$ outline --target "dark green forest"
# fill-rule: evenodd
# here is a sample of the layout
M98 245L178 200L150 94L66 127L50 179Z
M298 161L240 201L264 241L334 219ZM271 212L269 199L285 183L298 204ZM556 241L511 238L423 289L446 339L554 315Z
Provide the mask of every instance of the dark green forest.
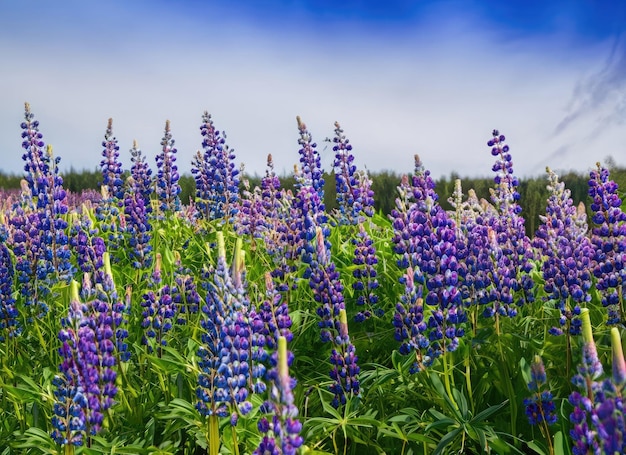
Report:
M522 214L526 221L526 230L528 235L533 235L540 223L539 216L545 213L546 201L548 196L547 179L544 175L532 178L520 179L519 191L520 195L520 204L523 208ZM490 200L489 189L493 187L493 178L482 177L476 178L462 177L453 171L449 176L436 180L436 191L439 196L439 202L446 210L451 208L448 199L453 193L456 178L461 180L464 195L470 189L474 189L478 197ZM380 213L389 214L394 207L397 191L402 175L394 172L382 171L369 174L375 196L375 209ZM79 194L85 190L99 190L102 178L99 170L90 171L70 169L62 174L65 188L73 193ZM574 172L560 175L560 179L571 192L571 196L575 205L582 201L587 205L588 175ZM332 210L336 205L335 179L332 173L325 175L325 203L328 210ZM181 175L179 183L182 189L181 200L186 203L194 196L195 184L193 177L189 174ZM622 193L626 187L626 168L616 166L611 159L609 165L611 177L619 186ZM22 176L0 172L0 189L19 189ZM244 175L241 180L248 180L250 189L260 184L261 175ZM292 175L280 176L283 188L293 189L295 180Z

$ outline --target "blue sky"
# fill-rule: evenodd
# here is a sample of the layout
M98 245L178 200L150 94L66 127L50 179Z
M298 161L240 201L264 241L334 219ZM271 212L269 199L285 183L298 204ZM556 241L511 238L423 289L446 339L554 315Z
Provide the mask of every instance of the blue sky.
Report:
M611 155L619 165L626 165L626 1L616 1L326 1L90 1L0 1L0 171L18 173L22 172L20 128L25 100L38 118L45 142L53 145L64 169L96 169L101 158L101 143L108 117L112 117L124 165L129 168L131 143L135 138L153 166L166 119L170 119L181 172L189 172L192 157L202 144L199 129L202 113L207 109L248 172L264 173L266 156L272 152L278 172L290 173L298 158L296 115L300 115L318 143L324 166L329 169L334 155L323 139L333 135L334 121L339 121L353 144L357 165L373 170L411 171L415 152L436 177L455 171L463 176L490 176L493 159L486 144L494 127L507 136L518 176L542 175L547 164L554 169L585 171Z

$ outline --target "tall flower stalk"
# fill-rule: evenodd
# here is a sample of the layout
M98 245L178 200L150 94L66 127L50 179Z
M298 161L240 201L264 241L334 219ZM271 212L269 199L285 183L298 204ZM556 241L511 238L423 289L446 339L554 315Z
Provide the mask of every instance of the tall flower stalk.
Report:
M603 306L607 308L607 325L614 325L626 322L626 307L624 295L626 283L626 270L623 257L626 250L626 215L621 208L622 201L618 195L618 185L610 179L609 170L597 163L597 168L590 173L589 186L589 195L592 199L591 205L593 226L591 234L591 240L594 250L595 267L593 269L593 273L597 280L596 288L601 292Z
M178 212L181 208L180 194L181 188L179 182L180 177L178 171L177 165L175 164L176 160L177 149L173 146L175 142L172 136L169 119L165 124L164 135L161 142L161 151L156 157L157 168L156 187L156 193L158 198L160 209L163 213L170 212Z

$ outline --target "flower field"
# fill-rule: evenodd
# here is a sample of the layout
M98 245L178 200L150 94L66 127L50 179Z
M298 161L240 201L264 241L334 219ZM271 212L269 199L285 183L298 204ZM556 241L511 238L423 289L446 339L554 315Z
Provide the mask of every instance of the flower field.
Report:
M426 165L415 155L413 172L398 181L396 207L389 216L375 212L370 178L354 164L358 154L337 122L333 141L337 210L324 209L324 173L315 141L300 117L294 191L282 189L270 155L261 185L251 188L238 169L235 154L207 112L201 117L198 141L202 147L192 160L196 197L181 201L175 141L168 121L156 159L146 157L136 142L130 150L132 168L123 169L111 119L102 140L102 194L71 194L64 189L58 163L27 103L22 131L24 172L21 191L4 198L0 207L0 454L483 454L620 454L626 452L624 401L626 371L622 343L625 334L626 220L618 190L607 169L597 164L590 173L587 206L574 206L568 190L553 171L546 170L549 197L539 230L527 236L511 152L505 136L494 130L484 150L494 158L491 199L482 201L459 181L449 199L453 211L442 208Z

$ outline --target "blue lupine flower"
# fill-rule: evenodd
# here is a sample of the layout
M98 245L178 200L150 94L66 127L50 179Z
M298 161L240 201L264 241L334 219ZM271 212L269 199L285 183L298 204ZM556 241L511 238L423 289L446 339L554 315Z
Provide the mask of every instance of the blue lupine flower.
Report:
M355 292L357 305L366 307L355 315L355 321L360 322L370 317L373 311L376 311L378 316L383 315L383 309L377 308L378 297L375 291L379 285L377 278L376 264L379 262L376 256L376 249L371 238L365 229L363 223L359 223L359 232L352 242L355 246L353 263L356 267L353 271L353 276L357 279L352 285Z
M549 389L544 365L541 357L536 356L531 365L531 379L528 385L528 389L533 394L530 398L526 398L524 401L526 415L531 425L540 425L544 424L551 425L557 422L556 407L553 400L553 396Z
M598 357L588 312L586 308L581 311L583 343L583 356L576 375L572 378L572 382L581 390L570 393L569 402L575 407L570 416L572 427L570 434L573 443L572 452L577 455L596 454L605 453L609 454L626 453L626 421L624 417L623 371L619 374L602 380L603 369ZM612 328L612 341L614 352L619 351L617 363L621 364L616 368L623 370L623 354L620 334L616 328Z
M13 215L9 221L12 228L12 236L10 240L16 257L15 267L25 305L29 308L28 318L43 316L48 310L45 299L53 282L59 279L68 282L73 272L70 255L65 217L68 211L67 202L67 194L63 187L63 180L59 174L58 166L60 159L52 157L52 150L50 146L43 150L45 146L38 128L39 124L30 110L30 106L26 102L25 109L25 121L21 123L23 141L25 169L21 201L14 208Z
M84 304L79 301L78 282L72 281L70 305L68 316L62 320L62 328L59 333L59 339L62 344L59 353L62 359L59 369L60 374L56 376L53 382L56 388L54 392L56 400L52 422L54 429L52 436L57 443L63 445L82 445L85 438L98 433L104 420L104 413L112 404L117 391L115 384L116 378L115 366L116 362L114 354L115 346L113 342L114 333L110 325L110 307L106 302L95 300Z
M357 224L363 220L364 216L371 217L373 214L374 194L371 188L371 182L365 172L359 172L354 164L354 156L351 152L352 146L344 135L343 130L337 121L335 124L335 133L333 150L335 153L335 159L333 164L335 175L337 201L339 209L338 220L340 224Z
M603 306L607 308L608 316L607 325L613 325L625 322L623 295L626 290L626 268L624 268L623 259L626 248L626 215L621 208L622 202L618 195L618 186L610 177L608 169L602 167L597 162L597 169L590 172L589 189L589 195L592 199L591 209L593 213L592 220L595 225L592 230L591 240L595 252L594 257L596 263L593 272L597 280L596 288L601 292Z
M429 343L426 354L430 363L445 352L457 350L459 340L464 334L463 324L466 319L462 304L462 296L459 290L460 279L465 275L461 252L457 249L456 226L437 202L438 198L434 190L435 185L430 176L430 172L425 170L417 154L415 160L415 172L409 186L408 179L403 179L400 189L400 197L397 201L397 209L392 212L394 232L394 251L402 255L398 265L420 271L417 278L424 294L424 303L430 307L427 323L427 334Z
M419 272L414 272L413 268L409 266L401 280L404 284L405 290L396 306L396 310L394 314L393 323L395 334L395 338L400 344L399 352L404 355L409 355L415 351L415 359L410 368L410 373L416 373L431 365L434 359L427 352L430 342L426 333L428 327L425 320L421 286L416 286L416 281L422 281Z
M14 274L13 262L9 248L7 246L8 233L7 228L4 222L4 216L0 214L0 342L5 340L8 336L9 338L17 336L21 332L21 328L19 324L19 314L12 296L15 272Z
M550 194L545 216L540 216L542 222L533 241L533 246L539 249L544 257L542 271L545 282L544 289L561 313L560 322L572 336L579 334L581 323L579 317L581 305L590 301L592 247L586 232L585 217L577 218L577 208L573 206L570 193L559 180L556 174L547 168ZM560 328L553 327L550 332L554 334L564 333Z
M184 268L180 263L179 257L177 263L178 266L175 272L174 283L171 292L172 300L176 307L176 313L177 317L176 322L179 324L186 324L190 317L199 312L199 306L201 298L197 291L197 287L193 276L188 269Z
M270 390L270 399L263 404L262 410L271 415L260 417L258 424L258 430L263 436L258 446L253 453L257 455L276 454L295 455L304 442L303 438L300 434L302 426L298 419L298 410L294 403L293 390L295 382L289 375L289 354L287 350L287 340L285 336L279 335L276 341L277 347L277 353L273 356L274 366L267 374L271 381Z
M258 308L253 307L250 312L249 317L252 335L251 343L252 347L252 376L255 380L254 387L255 393L263 393L266 389L267 372L275 365L275 354L277 350L277 340L282 335L289 343L292 339L293 335L290 329L292 323L286 302L281 294L276 290L270 273L266 273L265 277L266 291L266 299L259 304ZM291 365L293 358L289 351L288 365Z
M492 192L491 198L497 210L497 215L488 215L479 221L492 229L495 235L494 254L495 265L493 281L499 296L484 312L487 317L496 314L503 316L513 317L517 315L517 307L534 300L532 289L534 285L531 275L533 254L529 238L525 235L524 220L520 215L521 209L518 202L520 196L517 190L519 184L518 179L514 176L513 165L508 145L504 144L505 136L500 134L498 130L494 130L492 139L487 144L491 149L492 155L497 158L492 170L496 173L494 180L496 187Z
M123 198L122 164L119 160L119 147L116 138L113 136L112 123L111 117L108 121L107 127L102 145L104 148L102 152L102 159L100 163L100 167L103 179L102 183L107 189L107 193L113 201L118 201Z
M172 137L169 120L167 120L165 126L164 135L161 144L162 148L160 152L156 157L157 168L156 187L156 192L158 199L161 212L175 212L180 211L181 205L180 196L181 188L178 182L180 178L176 164L176 156L177 150L174 146L175 141Z
M202 345L198 351L200 372L196 394L198 399L197 408L202 415L226 417L234 413L245 414L251 410L251 405L248 399L249 355L251 332L247 317L248 305L243 286L236 286L240 270L236 269L235 277L231 277L226 263L223 234L218 231L218 258L215 270L207 274L210 281L206 281L207 291L206 301L201 311L207 316L200 322L205 331L202 336ZM236 419L231 419L231 423L236 423Z
M306 273L309 279L309 283L318 306L316 311L319 317L320 335L323 342L332 342L332 350L330 358L331 368L330 375L334 382L330 387L334 395L332 403L334 407L345 404L347 400L346 395L358 395L360 390L358 378L359 369L354 347L349 338L345 318L345 306L343 294L343 286L340 280L334 264L330 257L330 244L325 238L323 230L320 226L315 226L316 236L311 241L315 246Z
M237 213L237 207L239 199L239 172L235 167L235 155L225 142L226 136L216 129L210 115L205 111L202 118L202 124L200 128L203 139L202 143L203 153L198 152L193 162L191 171L196 181L196 197L195 201L199 216L205 219L210 220L233 216Z
M321 166L321 159L317 149L317 144L313 142L312 137L305 124L298 115L297 122L300 136L297 143L300 145L299 153L300 157L299 159L303 180L311 184L318 195L320 201L324 201L324 185L323 172Z

